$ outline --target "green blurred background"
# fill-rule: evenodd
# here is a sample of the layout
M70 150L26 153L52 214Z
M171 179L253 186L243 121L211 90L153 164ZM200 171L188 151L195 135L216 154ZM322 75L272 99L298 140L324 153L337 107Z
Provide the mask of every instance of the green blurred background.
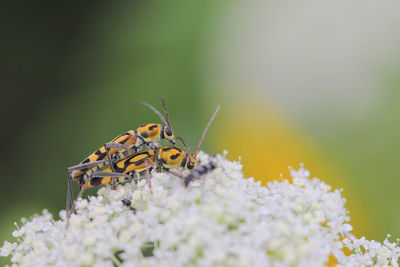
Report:
M265 182L288 175L287 166L297 167L301 161L315 175L337 188L343 188L356 235L383 241L387 233L400 238L400 216L398 209L400 202L400 180L397 168L400 157L400 75L400 19L397 13L400 5L397 1L367 1L355 0L325 4L315 1L288 4L269 1L172 1L166 2L146 1L115 2L103 1L69 2L8 2L1 10L3 36L1 44L2 74L1 85L3 98L1 109L2 170L0 240L10 240L13 222L46 208L55 214L65 207L66 183L66 168L79 162L98 147L124 131L135 128L143 122L159 122L157 116L144 107L134 107L135 102L146 101L161 109L158 96L165 96L175 134L185 137L191 147L195 146L208 119L218 103L222 108L207 136L203 149L212 154L227 149L232 160L242 156L246 176L253 176Z

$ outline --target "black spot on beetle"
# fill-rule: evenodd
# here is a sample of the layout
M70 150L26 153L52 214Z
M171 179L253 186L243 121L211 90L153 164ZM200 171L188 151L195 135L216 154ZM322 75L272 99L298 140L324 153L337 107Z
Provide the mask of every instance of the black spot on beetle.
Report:
M106 152L104 152L104 153L100 151L100 149L98 149L98 151L97 149L95 153L98 157L97 156L97 160L101 160L106 156Z
M129 139L129 136L127 137L118 143L122 144L126 143Z
M161 151L166 152L172 149L172 147L166 147L161 149L163 150Z
M142 134L141 132L141 136L144 138L148 138L149 136L147 132L143 132Z
M137 161L134 163L136 166L139 166L145 163L145 159L142 159Z
M149 130L152 130L158 126L159 125L155 124L151 126L150 125Z
M93 178L92 178L90 182L90 183L92 186L96 186L100 185L103 179L104 178L100 178L97 177Z
M170 158L171 159L173 160L177 158L182 154L178 153L177 154L171 155Z

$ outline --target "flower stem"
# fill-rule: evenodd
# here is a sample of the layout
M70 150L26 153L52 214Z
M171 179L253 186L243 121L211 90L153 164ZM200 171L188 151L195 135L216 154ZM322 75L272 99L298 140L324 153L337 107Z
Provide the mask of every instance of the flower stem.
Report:
M118 258L114 255L111 256L112 262L113 262L115 266L120 267L121 267L121 263Z

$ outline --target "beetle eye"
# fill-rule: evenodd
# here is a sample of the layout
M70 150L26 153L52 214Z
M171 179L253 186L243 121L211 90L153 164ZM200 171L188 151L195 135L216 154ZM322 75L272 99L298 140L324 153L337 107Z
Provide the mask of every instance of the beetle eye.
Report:
M194 163L190 162L188 162L187 167L189 169L193 169L194 165Z
M166 135L168 136L172 136L172 132L170 128L166 128Z

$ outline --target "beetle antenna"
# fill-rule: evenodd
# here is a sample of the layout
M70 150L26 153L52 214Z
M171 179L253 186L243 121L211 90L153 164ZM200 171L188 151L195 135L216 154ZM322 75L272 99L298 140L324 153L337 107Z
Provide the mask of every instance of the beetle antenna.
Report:
M162 114L155 108L151 105L145 102L141 102L137 103L139 105L143 105L149 107L152 111L153 109L153 112L157 114L165 125L169 125L169 123L167 123Z
M211 117L205 129L204 130L198 145L196 149L195 154L194 153L193 158L196 158L197 155L201 144L203 141L205 136L208 129L215 117L220 108L220 106L218 105L215 111Z
M189 148L186 144L183 138L179 136L176 137L176 138L182 141L182 142L184 146L187 151L187 152L191 157L192 153L191 155Z
M168 112L166 106L165 101L163 96L160 96L162 102L165 115L167 124L171 130L171 126L170 124Z

